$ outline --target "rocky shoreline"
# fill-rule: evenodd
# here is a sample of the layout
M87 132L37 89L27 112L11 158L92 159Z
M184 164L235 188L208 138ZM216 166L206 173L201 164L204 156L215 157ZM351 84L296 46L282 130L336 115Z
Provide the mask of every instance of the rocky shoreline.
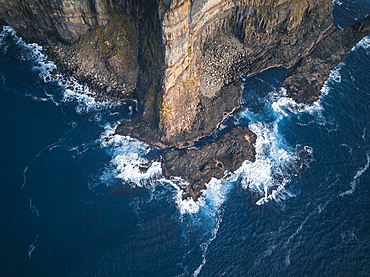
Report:
M179 176L190 183L184 190L184 197L200 198L202 190L212 177L222 178L226 171L233 172L246 160L253 162L255 153L254 146L256 135L246 128L237 128L230 131L216 141L203 145L199 150L189 149L202 138L212 135L221 123L238 108L242 90L240 76L249 77L275 67L281 67L292 70L281 84L296 102L311 104L320 97L320 90L333 68L345 59L351 48L370 32L370 16L345 30L333 27L332 0L291 1L287 0L259 0L255 1L233 0L192 0L137 1L125 0L119 1L71 0L51 1L12 1L0 0L0 24L10 24L25 40L41 43L49 56L57 65L61 72L89 85L101 99L119 100L136 99L138 104L138 116L134 121L123 123L116 130L117 134L129 135L156 147L164 149L162 165L165 176Z
M255 162L255 150L254 145L256 141L256 135L247 128L236 127L215 141L207 144L202 145L199 149L193 149L175 150L163 153L162 158L162 168L163 172L166 177L176 176L180 176L190 184L184 190L183 198L191 197L195 200L202 196L202 192L206 187L205 185L213 178L224 178L226 172L232 173L238 169L244 161Z

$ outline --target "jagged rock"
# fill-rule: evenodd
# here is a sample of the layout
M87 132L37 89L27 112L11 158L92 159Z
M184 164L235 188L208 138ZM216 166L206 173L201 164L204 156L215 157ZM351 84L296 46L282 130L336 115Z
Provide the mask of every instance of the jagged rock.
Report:
M4 19L26 39L42 43L62 70L89 84L95 89L114 98L137 98L139 105L138 121L117 129L124 134L128 127L137 138L150 140L154 144L170 147L190 144L202 137L210 135L225 118L238 107L241 90L238 80L241 73L250 76L272 67L281 66L291 69L302 58L308 55L326 31L332 27L332 0L310 0L298 1L284 0L257 0L253 1L239 0L136 0L52 0L14 1L0 0L0 17Z
M311 103L318 98L321 86L327 78L331 69L343 60L352 47L364 36L370 33L369 18L344 30L336 30L333 25L332 0L116 0L0 0L0 18L13 27L25 40L42 43L60 70L88 84L102 96L116 99L137 98L139 112L136 119L117 128L118 133L127 134L162 148L183 148L193 145L201 138L212 134L223 120L238 107L242 88L239 78L242 73L246 78L273 67L282 67L293 70L282 83L295 101ZM198 189L192 186L195 195Z
M332 69L345 59L347 55L351 50L362 38L370 33L370 15L367 18L343 30L332 27L325 33L323 38L317 43L311 53L299 61L295 70L288 74L283 83L288 90L288 93L296 102L311 103L317 100L321 94L320 90L330 73Z
M164 175L168 177L175 176L180 176L186 181L191 184L185 189L184 198L191 197L196 201L202 194L201 190L205 189L205 184L209 182L212 177L220 178L224 177L226 171L233 172L239 168L246 159L254 163L255 157L255 152L254 145L256 141L256 136L253 132L246 128L236 127L217 140L209 144L205 144L199 149L174 150L164 153L162 157L162 167Z

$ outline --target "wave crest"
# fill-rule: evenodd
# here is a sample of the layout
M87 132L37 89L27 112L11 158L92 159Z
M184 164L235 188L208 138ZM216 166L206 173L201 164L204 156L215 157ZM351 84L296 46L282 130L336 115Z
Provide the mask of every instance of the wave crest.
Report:
M108 185L118 179L137 187L142 187L151 180L158 179L162 174L161 164L160 161L156 161L146 158L146 155L152 150L149 146L131 137L115 134L115 126L113 129L108 123L100 138L101 147L105 148L107 152L112 158L109 166L105 170L100 180Z

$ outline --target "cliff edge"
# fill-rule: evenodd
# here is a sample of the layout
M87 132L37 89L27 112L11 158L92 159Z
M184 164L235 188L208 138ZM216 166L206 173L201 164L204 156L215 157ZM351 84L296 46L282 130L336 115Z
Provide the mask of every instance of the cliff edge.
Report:
M15 29L25 40L41 43L62 71L88 84L102 96L114 99L137 99L139 113L134 121L124 123L117 128L117 133L131 136L163 149L174 148L181 149L191 147L201 138L211 135L225 118L239 107L242 88L240 76L253 76L275 66L292 70L282 84L297 102L311 103L319 98L320 89L334 67L342 61L353 46L363 37L370 33L370 17L344 30L333 27L332 0L104 0L0 0L0 18ZM164 155L163 166L165 175L178 174L194 184L208 180L207 176L190 177L193 169L184 171L176 160L186 156L184 151L175 151ZM233 150L247 148L254 154L253 143L234 143L241 130L228 133ZM230 160L254 159L251 155L228 156ZM216 151L213 157L207 157L207 161L215 161L221 154ZM226 140L220 138L223 149L229 149ZM188 157L197 157L193 152L186 150ZM191 195L200 195L195 191ZM251 138L256 137L248 133Z

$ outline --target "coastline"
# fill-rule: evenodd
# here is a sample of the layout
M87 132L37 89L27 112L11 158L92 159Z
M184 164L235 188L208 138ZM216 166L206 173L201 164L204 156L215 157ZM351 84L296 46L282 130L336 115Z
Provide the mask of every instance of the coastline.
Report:
M321 88L333 68L344 60L350 50L363 37L370 33L370 16L363 20L343 30L334 28L331 12L332 1L317 1L311 6L305 2L300 8L291 3L269 7L272 15L264 13L264 9L257 5L242 9L233 1L224 1L216 4L209 2L210 6L191 6L185 1L181 1L175 5L164 5L151 2L136 13L132 12L123 15L107 10L108 17L95 26L91 23L68 25L69 31L75 35L73 40L67 42L43 36L43 46L47 54L57 65L61 73L74 77L97 92L97 97L103 100L120 101L135 99L139 105L137 119L119 125L115 133L122 135L129 135L164 151L162 166L166 176L178 175L191 183L183 197L199 198L202 190L211 177L222 177L225 172L237 170L234 166L217 166L208 172L202 172L196 169L219 159L226 148L231 153L245 151L243 155L231 155L222 164L240 164L247 159L253 162L255 135L247 128L241 133L234 128L215 142L203 145L199 150L188 150L202 138L211 136L223 121L238 108L242 90L240 76L249 77L275 67L281 67L292 70L280 85L287 89L289 95L295 102L311 104L319 98ZM184 170L182 159L193 159L193 163ZM289 24L274 15L278 11L284 14L283 19L292 19ZM204 11L208 21L200 24L199 13ZM18 26L22 37L22 29L30 37L30 29ZM9 4L21 16L24 12ZM248 134L249 140L247 145L243 136ZM291 11L297 12L296 17L292 17ZM251 19L261 20L250 24ZM205 154L208 161L201 161ZM156 11L152 15L148 7ZM211 152L210 145L217 151ZM31 22L32 28L38 27ZM0 13L0 18L7 15ZM67 37L66 33L59 33ZM85 28L82 33L81 26Z

